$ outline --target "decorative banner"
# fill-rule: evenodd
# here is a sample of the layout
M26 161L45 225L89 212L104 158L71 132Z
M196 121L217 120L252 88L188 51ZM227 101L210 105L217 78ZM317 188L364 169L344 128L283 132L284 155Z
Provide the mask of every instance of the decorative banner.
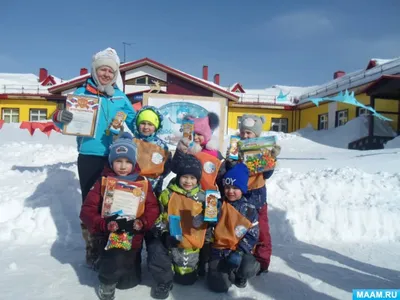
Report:
M361 103L356 99L354 95L354 91L353 90L350 94L346 88L346 92L339 92L338 95L332 97L314 98L306 98L308 99L305 99L310 101L317 106L319 106L319 103L325 101L332 101L344 103L352 105L363 108L369 110L372 114L374 116L385 121L393 121L393 120L382 115L376 112L376 110L371 107L365 105Z
M6 122L4 120L0 120L0 129L4 126L2 125Z
M290 92L285 95L283 93L281 89L280 92L278 96L276 97L276 101L279 102L285 102L289 101L287 99L287 97L290 93Z
M53 130L57 132L60 132L60 129L52 122L45 122L47 123L41 122L31 122L23 121L22 123L21 121L20 129L27 129L32 137L36 129L38 129L48 136L49 137L51 133L52 129Z

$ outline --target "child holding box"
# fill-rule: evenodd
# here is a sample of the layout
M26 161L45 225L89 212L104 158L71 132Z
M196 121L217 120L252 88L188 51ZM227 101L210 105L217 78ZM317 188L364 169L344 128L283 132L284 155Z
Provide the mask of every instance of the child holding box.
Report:
M151 267L155 268L152 273L160 275L155 279L157 284L152 290L151 294L153 298L160 299L164 299L168 297L174 281L180 284L187 285L193 285L197 279L197 272L200 250L203 246L207 229L207 225L204 221L203 214L205 195L199 184L202 173L202 166L199 160L192 155L185 154L181 159L176 172L176 177L171 180L167 187L161 194L159 198L161 210L161 214L156 222L156 227L159 231L159 235L162 241L159 245ZM180 218L181 234L172 235L172 231L179 231L180 228L173 228L170 222ZM172 262L173 270L171 267Z

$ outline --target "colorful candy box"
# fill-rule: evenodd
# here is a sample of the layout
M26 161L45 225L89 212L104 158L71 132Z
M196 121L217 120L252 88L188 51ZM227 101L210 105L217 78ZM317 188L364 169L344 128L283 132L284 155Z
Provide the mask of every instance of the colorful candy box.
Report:
M276 143L276 136L264 136L266 137L261 137L244 140L239 141L239 155L248 168L251 175L264 172L273 169L275 166L275 159L271 155L271 150Z

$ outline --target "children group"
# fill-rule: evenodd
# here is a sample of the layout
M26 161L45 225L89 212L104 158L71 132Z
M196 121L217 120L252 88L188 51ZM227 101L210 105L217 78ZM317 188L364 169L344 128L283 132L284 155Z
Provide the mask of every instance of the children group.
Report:
M167 146L157 135L163 124L163 117L155 107L146 106L137 112L128 108L126 123L134 136L126 132L110 138L106 131L98 133L102 137L78 138L78 167L83 200L80 216L84 237L87 243L86 260L98 273L99 282L98 295L101 300L115 299L115 289L132 289L141 282L141 254L146 248L148 269L154 281L150 295L156 299L167 299L174 283L191 286L200 277L204 277L209 290L219 293L227 292L232 284L244 289L249 278L268 272L271 254L271 239L268 225L266 179L270 178L274 170L250 176L245 164L220 153L212 133L219 125L218 115L211 113L202 118L186 117L194 122L194 141L182 138L178 143L173 156ZM104 179L111 177L136 183L144 193L142 208L134 220L120 215L103 216L102 211L104 199ZM96 87L96 95L108 100L120 91L115 85L119 63L116 54L108 49L94 57L92 63L92 78L85 84ZM243 115L239 130L241 140L260 136L265 118L254 115ZM206 199L205 190L218 190L221 196L218 200L218 220L210 222L203 219ZM106 248L110 234L128 233L131 237L129 250L118 248ZM179 239L170 232L169 221L170 215L181 215L180 223L183 237ZM64 109L54 113L53 120L61 127L73 119L73 115ZM275 160L281 150L277 144L271 152ZM172 172L176 175L168 183L165 179ZM128 104L124 101L116 110ZM115 89L108 89L111 84ZM86 85L83 91L88 90Z

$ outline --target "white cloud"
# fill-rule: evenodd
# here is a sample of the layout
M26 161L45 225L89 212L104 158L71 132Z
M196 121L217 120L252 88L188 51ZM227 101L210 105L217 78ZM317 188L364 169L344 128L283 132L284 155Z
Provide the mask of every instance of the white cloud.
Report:
M335 30L331 20L321 12L317 11L309 11L301 11L293 12L286 14L280 15L273 18L266 23L266 27L269 32L273 32L279 35L283 35L287 37L292 38L300 39L314 37L322 35L331 33Z

